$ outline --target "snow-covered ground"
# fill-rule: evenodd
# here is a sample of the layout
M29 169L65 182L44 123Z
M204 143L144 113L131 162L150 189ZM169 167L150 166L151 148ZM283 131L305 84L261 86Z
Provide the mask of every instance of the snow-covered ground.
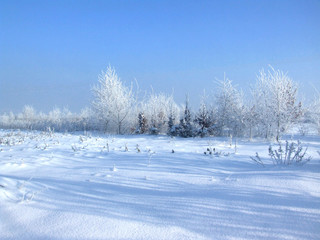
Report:
M221 138L189 139L171 138L164 136L114 136L48 133L17 131L0 131L0 239L300 239L320 239L320 155L320 136L300 137L304 146L308 146L308 154L312 156L312 161L302 166L274 166L268 156L268 142L237 140L236 150L234 141L230 147L230 140ZM250 159L257 151L266 164L265 168ZM215 154L210 155L206 148L215 149Z

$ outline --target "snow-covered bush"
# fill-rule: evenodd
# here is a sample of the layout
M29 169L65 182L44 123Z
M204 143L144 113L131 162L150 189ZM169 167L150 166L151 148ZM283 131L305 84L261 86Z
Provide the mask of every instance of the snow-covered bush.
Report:
M306 152L308 148L303 148L300 141L297 141L297 143L291 142L290 144L287 140L284 147L279 141L278 144L278 149L273 149L271 145L269 147L268 152L269 150L269 155L273 161L275 165L289 165L294 163L299 164L303 164L311 160L311 157L306 157Z
M281 142L278 142L275 149L270 145L268 149L268 154L273 162L274 165L283 165L300 164L304 164L310 161L311 157L307 155L307 147L304 148L299 140L295 143L296 142L291 142L285 141L284 147ZM265 166L265 164L257 152L255 157L251 157L251 159L257 163L262 165Z
M158 135L160 132L158 128L154 127L150 127L149 129L149 133L152 135Z

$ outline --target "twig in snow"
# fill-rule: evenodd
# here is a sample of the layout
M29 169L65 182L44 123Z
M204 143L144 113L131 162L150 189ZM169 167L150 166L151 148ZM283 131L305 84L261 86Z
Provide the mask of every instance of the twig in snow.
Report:
M256 156L254 157L250 157L253 161L263 166L264 168L265 166L260 157L258 153L256 151Z

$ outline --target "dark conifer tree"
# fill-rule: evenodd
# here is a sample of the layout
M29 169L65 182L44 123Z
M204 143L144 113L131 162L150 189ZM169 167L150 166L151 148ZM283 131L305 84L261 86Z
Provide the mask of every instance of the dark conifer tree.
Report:
M213 123L209 111L208 111L206 106L205 103L201 103L200 109L199 110L195 117L195 124L196 122L199 126L199 130L198 128L197 134L202 137L207 136L205 135L209 134L209 129Z
M139 123L138 128L136 132L140 134L142 134L146 133L146 132L148 128L147 124L147 120L143 113L141 111L138 116L138 121L139 119L138 125Z
M179 134L181 137L185 137L185 138L189 137L193 137L195 135L194 132L194 128L192 124L192 119L191 112L189 106L189 101L187 96L186 101L186 103L184 112L184 116L181 120L180 118L179 130Z

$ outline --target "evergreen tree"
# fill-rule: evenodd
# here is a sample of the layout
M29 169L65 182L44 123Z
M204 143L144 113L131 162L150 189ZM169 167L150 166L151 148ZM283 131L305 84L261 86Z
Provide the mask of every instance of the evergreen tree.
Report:
M181 120L180 118L179 130L179 134L181 137L185 137L185 138L189 137L193 137L195 135L194 132L194 128L192 124L192 119L191 112L189 106L189 101L187 96L186 101L186 103L184 112L184 116Z
M180 135L180 125L178 124L176 124L176 116L178 116L179 107L178 109L175 104L170 106L168 121L167 124L168 125L167 134L170 136L176 136Z
M171 112L168 119L168 129L167 133L169 136L173 136L175 135L173 129L174 131L174 122L175 120Z
M137 128L136 133L141 134L147 133L146 132L148 128L147 124L147 120L143 113L141 111L138 116L138 130Z
M209 134L209 128L212 126L213 122L210 115L209 111L208 111L205 103L203 102L202 102L199 110L195 117L195 118L194 122L198 124L200 128L198 129L197 134L201 136L199 137L203 137Z

